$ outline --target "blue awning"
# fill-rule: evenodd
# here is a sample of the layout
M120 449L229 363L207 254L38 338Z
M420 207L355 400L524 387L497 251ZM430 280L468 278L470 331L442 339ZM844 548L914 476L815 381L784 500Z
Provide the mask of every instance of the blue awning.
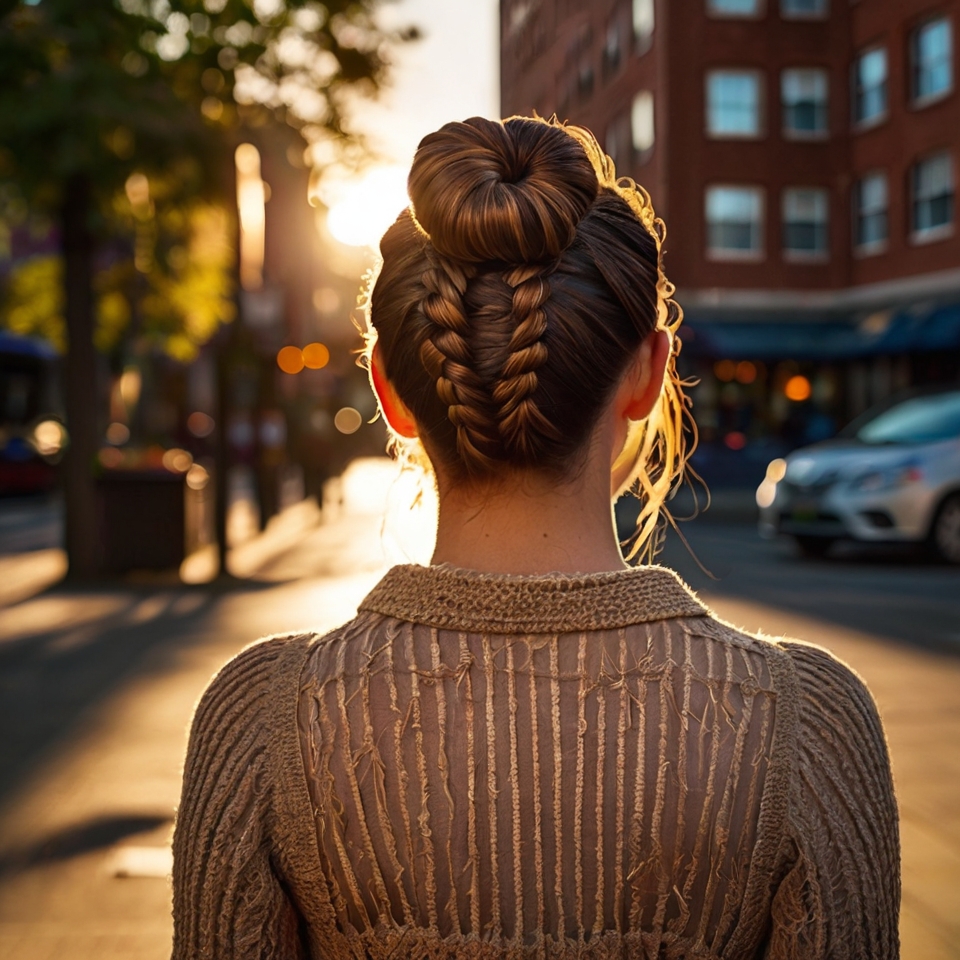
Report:
M697 310L687 311L679 334L691 356L771 361L788 359L821 361L848 360L876 356L955 349L960 349L960 302L923 311L878 312L860 319L849 316L803 320L791 319L726 320L700 315Z

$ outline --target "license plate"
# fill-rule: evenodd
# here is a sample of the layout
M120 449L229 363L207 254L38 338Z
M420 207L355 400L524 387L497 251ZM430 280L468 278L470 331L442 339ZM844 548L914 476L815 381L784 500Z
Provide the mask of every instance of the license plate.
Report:
M808 522L816 520L819 511L817 502L813 500L798 500L792 505L791 514L793 520L800 522Z

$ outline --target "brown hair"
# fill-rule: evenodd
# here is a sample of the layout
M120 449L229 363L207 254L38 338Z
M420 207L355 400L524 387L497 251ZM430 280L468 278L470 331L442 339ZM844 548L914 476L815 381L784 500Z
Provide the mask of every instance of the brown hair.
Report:
M370 316L388 377L417 421L427 451L456 480L466 482L518 470L536 470L558 478L570 475L600 414L642 341L657 327L674 332L682 317L660 265L664 224L655 218L648 194L630 180L618 178L590 131L536 118L513 117L501 123L479 118L448 124L421 141L408 180L412 204L385 234L380 245L383 263L371 295ZM651 542L660 511L685 463L684 420L688 406L674 369L679 343L675 338L664 390L652 416L633 426L623 455L632 461L631 490L643 501L632 555Z

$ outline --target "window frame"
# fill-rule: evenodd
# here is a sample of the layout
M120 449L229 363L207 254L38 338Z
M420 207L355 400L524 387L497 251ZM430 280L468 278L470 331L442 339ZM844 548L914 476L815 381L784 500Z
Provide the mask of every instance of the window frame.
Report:
M780 73L780 119L781 135L785 140L798 141L824 141L830 139L831 135L830 100L830 72L828 68L820 66L793 66L781 68ZM816 73L824 77L826 81L826 97L823 103L823 112L825 120L825 128L816 130L801 130L787 126L788 106L786 102L784 89L787 74L802 72Z
M762 140L767 136L765 78L765 72L755 67L708 67L704 74L704 135L711 140L728 140L747 141ZM714 132L711 128L711 106L710 87L711 77L720 74L733 74L753 77L756 83L756 133Z
M757 263L766 260L766 221L767 209L766 188L760 184L751 184L722 182L707 184L704 189L703 220L705 230L704 243L704 255L707 260L713 262L726 262ZM755 192L759 202L759 212L756 224L756 231L758 240L756 249L721 248L711 246L709 210L709 202L711 191L724 190L747 190Z
M784 261L794 263L821 263L829 261L831 255L830 242L831 207L831 192L828 187L809 185L793 185L782 188L781 193L780 223L781 229L781 256ZM786 231L789 222L798 223L807 221L787 221L786 210L788 195L802 191L818 194L825 199L826 218L822 223L817 222L813 224L815 229L822 228L824 244L823 249L801 249L786 246Z
M919 110L935 104L948 97L954 92L956 85L956 68L955 64L956 54L955 34L952 17L946 12L930 16L916 22L910 30L907 37L908 47L907 53L909 93L909 102L911 109ZM950 43L949 66L949 83L943 90L928 94L917 94L919 68L917 53L919 34L923 29L941 21L946 23Z
M850 79L852 129L857 132L868 130L880 125L887 121L890 115L890 61L888 47L883 43L876 43L863 48L857 53L851 65ZM859 118L857 109L860 99L859 66L865 57L878 51L882 51L884 55L885 67L885 74L883 82L884 102L882 111L867 118Z
M824 21L829 19L831 13L830 6L830 0L822 0L823 6L822 11L812 13L796 12L788 12L785 7L789 0L778 0L780 18L789 21Z
M862 172L854 181L851 198L853 253L860 259L885 253L889 246L890 232L890 178L886 170L882 168L876 168ZM884 180L885 202L883 213L885 224L885 230L883 239L869 241L861 241L860 236L860 224L862 219L861 192L861 185L868 179L873 177L880 177Z
M912 245L923 245L953 237L956 228L957 166L952 151L947 148L931 152L916 158L908 169L909 227L909 240ZM921 229L917 229L917 182L920 165L945 155L949 163L951 180L950 207L951 216L948 222Z
M755 12L749 13L741 13L726 11L718 9L713 5L717 2L722 2L722 0L705 0L705 12L708 17L712 19L723 20L735 20L740 21L759 20L765 18L767 13L767 0L755 0Z

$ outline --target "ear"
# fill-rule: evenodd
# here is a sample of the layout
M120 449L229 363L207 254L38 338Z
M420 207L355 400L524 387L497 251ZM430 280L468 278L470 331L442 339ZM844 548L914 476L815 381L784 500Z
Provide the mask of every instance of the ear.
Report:
M635 421L642 420L649 416L658 400L662 391L666 367L672 347L672 336L668 330L657 329L647 336L641 345L623 384L621 398L621 412L627 419Z
M371 355L369 368L371 384L387 423L394 432L408 439L417 437L419 433L416 423L412 414L400 398L393 385L388 379L386 375L379 343L375 343Z

